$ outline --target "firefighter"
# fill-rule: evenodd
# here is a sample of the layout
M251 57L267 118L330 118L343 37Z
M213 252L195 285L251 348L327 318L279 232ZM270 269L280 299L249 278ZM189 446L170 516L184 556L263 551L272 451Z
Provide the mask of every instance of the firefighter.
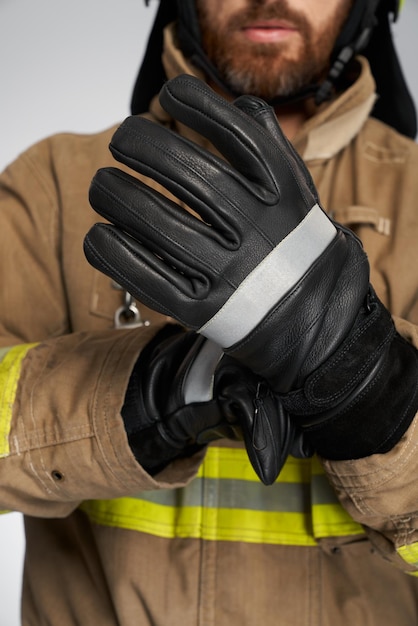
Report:
M1 507L23 512L27 539L22 602L22 624L188 625L289 624L296 625L363 624L411 626L418 618L418 558L415 432L418 403L418 319L416 198L418 190L415 110L393 46L390 22L398 14L398 3L385 0L280 1L161 0L132 99L133 115L120 126L91 136L57 135L32 147L7 168L1 178L1 362Z

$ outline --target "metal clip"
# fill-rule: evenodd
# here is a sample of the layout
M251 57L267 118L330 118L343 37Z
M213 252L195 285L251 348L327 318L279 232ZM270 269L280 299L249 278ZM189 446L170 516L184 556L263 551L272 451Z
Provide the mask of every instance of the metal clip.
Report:
M116 310L114 318L114 326L116 329L137 328L150 325L150 321L142 319L140 312L134 299L129 292L125 291L124 296L124 304Z

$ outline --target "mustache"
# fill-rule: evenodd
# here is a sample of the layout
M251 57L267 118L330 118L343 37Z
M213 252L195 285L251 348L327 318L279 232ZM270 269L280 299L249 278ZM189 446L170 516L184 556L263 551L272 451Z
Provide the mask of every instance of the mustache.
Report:
M235 30L244 28L250 24L258 21L271 20L282 20L290 23L299 30L302 34L306 34L310 32L310 25L305 15L295 10L286 2L282 0L266 5L262 6L259 0L254 0L249 6L238 11L229 18L227 25L227 30Z

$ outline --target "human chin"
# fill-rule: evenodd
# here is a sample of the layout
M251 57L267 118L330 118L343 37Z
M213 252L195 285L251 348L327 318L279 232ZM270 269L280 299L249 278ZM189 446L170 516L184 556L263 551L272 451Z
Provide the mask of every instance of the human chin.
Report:
M300 60L291 61L264 59L254 58L242 59L242 63L231 63L224 66L223 75L226 82L234 93L245 93L255 95L268 101L278 97L283 97L295 95L305 86L314 82L321 72L322 64L318 64L317 60L311 57Z

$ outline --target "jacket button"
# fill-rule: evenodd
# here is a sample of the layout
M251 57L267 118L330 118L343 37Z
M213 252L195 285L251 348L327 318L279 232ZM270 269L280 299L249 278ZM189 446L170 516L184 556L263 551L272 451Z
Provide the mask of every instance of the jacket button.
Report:
M62 481L64 480L64 476L61 472L57 470L53 470L51 473L52 478L57 482Z

